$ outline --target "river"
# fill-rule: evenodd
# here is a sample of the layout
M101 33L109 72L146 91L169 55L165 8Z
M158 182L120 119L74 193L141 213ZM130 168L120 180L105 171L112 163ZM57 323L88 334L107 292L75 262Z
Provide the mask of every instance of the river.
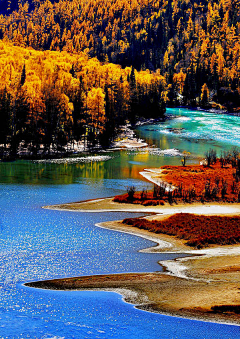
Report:
M152 242L135 236L99 228L94 225L102 221L122 219L131 215L126 213L81 213L41 209L45 205L69 202L111 196L125 192L127 186L134 185L139 189L151 185L141 179L138 172L144 168L160 166L166 164L180 164L180 153L184 150L191 152L194 163L209 147L216 148L218 153L223 149L228 150L235 145L240 145L240 129L239 118L227 115L219 115L182 109L167 109L167 120L159 124L140 126L136 133L156 148L137 151L105 152L101 161L92 161L86 156L77 163L36 162L18 161L11 163L0 163L0 338L42 338L46 339L75 338L126 338L201 339L205 338L228 339L240 338L240 330L238 326L211 323L173 317L142 311L123 301L121 295L112 292L72 291L55 291L41 290L25 287L23 283L37 280L107 273L160 271L161 267L156 262L177 256L172 254L150 254L137 252L141 249L151 246Z

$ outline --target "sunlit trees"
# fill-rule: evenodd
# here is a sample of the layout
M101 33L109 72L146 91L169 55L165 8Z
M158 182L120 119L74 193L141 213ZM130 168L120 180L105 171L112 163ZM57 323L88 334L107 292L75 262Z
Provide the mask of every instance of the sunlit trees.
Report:
M106 63L101 63L95 58L90 59L85 53L74 55L64 52L48 51L40 52L15 46L0 41L0 109L2 120L2 131L0 143L11 146L11 153L13 157L18 153L19 147L24 145L32 156L36 156L41 148L46 153L52 152L59 153L65 152L65 146L74 140L78 141L85 140L85 145L90 147L102 145L107 147L116 134L119 126L127 120L136 119L142 115L149 114L148 108L158 107L157 115L161 116L164 112L166 84L159 71L155 72L144 71L138 72L129 68L124 69L117 65ZM146 106L147 98L151 99L150 107ZM132 111L133 96L136 107ZM151 115L156 115L153 109Z
M0 38L13 41L17 45L31 46L36 49L46 49L67 51L72 53L84 51L91 57L96 57L101 61L118 63L124 66L133 66L136 70L145 69L155 70L160 68L168 81L172 85L173 74L178 74L182 73L186 75L186 83L185 94L189 93L185 102L193 104L195 100L193 96L200 97L203 84L207 84L209 90L217 90L228 83L232 90L239 89L239 53L240 49L239 38L239 20L240 6L239 1L210 1L204 0L200 3L193 0L180 2L176 0L160 2L156 0L137 0L131 2L131 7L127 0L96 0L86 1L82 0L38 1L30 0L24 4L11 0L9 11L2 11L10 15L0 18ZM2 0L3 6L7 8L8 0ZM194 86L194 76L198 81ZM19 10L12 13L13 9Z
M104 130L106 117L105 116L105 99L104 101L105 95L102 89L100 88L93 88L87 93L85 101L86 112L87 110L86 119L86 127L88 131L88 134L89 142L94 145L97 141L100 135L103 134Z
M206 84L210 92L216 91L214 100L219 101L218 90L222 87L228 87L232 90L240 91L240 67L239 56L240 52L239 33L240 28L239 24L240 2L231 0L211 1L204 0L200 2L193 0L176 1L140 0L132 1L131 6L127 0L95 0L87 1L83 0L37 1L30 0L26 3L19 2L12 0L0 0L3 5L2 13L9 14L5 17L0 16L0 38L13 41L17 46L29 46L36 49L45 50L66 51L72 53L86 52L90 57L96 57L103 62L112 62L129 67L133 66L136 71L149 69L153 72L160 68L168 83L170 104L178 104L179 95L183 95L183 104L194 105L198 103L196 98L200 98L202 86ZM238 104L234 102L228 109L238 110ZM133 111L135 99L133 94L132 107Z
M202 86L201 93L200 103L203 108L208 108L209 106L209 90L206 84L206 83Z

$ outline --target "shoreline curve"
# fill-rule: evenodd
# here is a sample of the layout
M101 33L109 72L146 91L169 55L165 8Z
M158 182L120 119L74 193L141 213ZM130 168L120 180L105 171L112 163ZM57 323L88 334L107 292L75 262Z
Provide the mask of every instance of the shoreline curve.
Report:
M158 263L164 267L166 272L134 273L129 273L102 275L96 275L61 279L57 279L26 283L25 286L39 288L65 290L72 290L111 291L122 295L124 301L132 304L137 308L147 311L157 313L173 316L205 321L218 322L228 324L240 325L240 315L234 312L217 312L212 309L216 306L222 305L222 300L231 302L234 298L236 307L240 304L240 299L239 295L240 285L236 276L240 270L240 266L234 271L234 267L240 258L240 245L215 247L199 250L190 249L180 240L169 236L161 235L154 235L147 231L135 229L127 226L123 226L120 221L98 223L96 227L102 227L117 231L134 234L152 241L158 244L149 248L139 250L146 252L155 252L188 253L190 257L178 258L173 260L161 261ZM233 269L228 271L224 272L221 266L226 261L233 265ZM216 279L216 272L211 272L212 262L215 260L215 269L221 270ZM218 268L216 265L218 261Z

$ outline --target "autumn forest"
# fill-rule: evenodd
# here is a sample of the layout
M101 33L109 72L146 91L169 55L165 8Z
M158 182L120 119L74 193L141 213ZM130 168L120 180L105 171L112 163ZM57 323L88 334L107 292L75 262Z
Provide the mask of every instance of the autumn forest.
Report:
M3 155L8 148L8 154L15 157L19 146L23 141L31 146L31 155L37 155L40 145L44 145L45 154L49 153L51 147L60 149L72 140L85 140L90 149L98 145L106 148L117 133L119 126L128 121L133 125L139 117L158 118L164 114L166 105L223 109L232 112L240 112L240 0L205 1L195 0L134 0L130 1L124 0L61 0L56 2L47 0L0 0L0 110L1 118L0 135Z

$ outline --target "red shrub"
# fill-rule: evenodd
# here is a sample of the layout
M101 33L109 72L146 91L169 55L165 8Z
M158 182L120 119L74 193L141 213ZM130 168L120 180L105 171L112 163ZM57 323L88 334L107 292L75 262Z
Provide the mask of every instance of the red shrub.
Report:
M220 245L235 244L240 242L240 217L238 216L231 217L225 216L211 216L197 215L186 213L179 213L161 221L151 221L144 219L138 218L124 219L123 223L151 231L157 233L161 233L176 236L187 241L187 245L199 248L214 244Z

